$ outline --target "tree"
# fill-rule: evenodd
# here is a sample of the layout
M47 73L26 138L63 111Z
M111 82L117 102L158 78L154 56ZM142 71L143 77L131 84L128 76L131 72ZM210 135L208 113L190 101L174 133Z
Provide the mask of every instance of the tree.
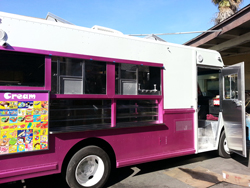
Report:
M232 15L236 12L238 11L239 7L239 5L244 1L242 0L212 0L212 4L213 2L217 7L218 5L219 13L218 12L217 17L215 19L215 23L217 24L221 22Z

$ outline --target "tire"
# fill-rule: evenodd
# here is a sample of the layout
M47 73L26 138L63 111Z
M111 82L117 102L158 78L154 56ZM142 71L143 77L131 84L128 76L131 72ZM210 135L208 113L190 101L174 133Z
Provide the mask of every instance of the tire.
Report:
M231 155L230 151L228 147L226 137L224 129L223 131L220 138L218 152L219 156L223 157L224 158L230 158L231 156Z
M88 146L83 148L74 154L70 161L69 161L66 172L66 180L68 184L71 188L99 188L103 186L104 186L109 177L111 169L111 164L110 159L106 152L100 148L96 146Z

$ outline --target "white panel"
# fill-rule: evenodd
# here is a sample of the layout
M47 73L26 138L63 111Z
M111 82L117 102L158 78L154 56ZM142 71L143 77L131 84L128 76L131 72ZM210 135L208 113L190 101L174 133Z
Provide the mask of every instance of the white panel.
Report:
M169 47L169 49L167 61L164 65L165 68L164 73L164 109L185 108L195 108L197 104L196 99L197 92L196 73L196 66L195 51L191 49L182 48L174 47Z
M5 13L0 13L0 17L2 20L1 28L8 34L8 43L12 46L46 50L63 52L96 56L117 58L118 59L124 59L151 62L163 63L164 59L163 58L165 49L161 47L166 45L162 42L149 40L140 38L100 31L82 27L65 24L56 22L52 22L45 20L7 14L8 17L4 17Z
M22 47L34 49L48 50L53 51L96 56L139 61L161 63L167 62L168 57L165 57L172 54L167 53L169 46L190 50L195 48L163 42L150 40L146 39L107 32L99 31L87 28L45 20L0 12L1 28L7 33L8 37L7 41L11 46L18 47Z
M201 66L205 65L206 66L210 66L223 67L224 65L221 57L219 53L215 51L202 49L198 48L196 49L197 53L197 65ZM202 61L199 61L199 59L200 57Z

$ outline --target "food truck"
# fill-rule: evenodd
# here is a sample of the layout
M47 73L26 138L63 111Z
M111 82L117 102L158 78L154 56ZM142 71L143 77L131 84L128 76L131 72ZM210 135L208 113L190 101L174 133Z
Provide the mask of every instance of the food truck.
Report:
M52 174L61 173L65 178L70 187L102 187L109 177L112 169L152 161L209 151L217 150L220 156L229 157L234 152L246 157L245 95L244 63L239 63L231 66L225 67L219 52L130 36L115 30L98 26L91 28L86 28L70 24L0 12L0 165L0 183L9 182ZM216 113L211 112L211 101L215 101L214 105L220 106Z

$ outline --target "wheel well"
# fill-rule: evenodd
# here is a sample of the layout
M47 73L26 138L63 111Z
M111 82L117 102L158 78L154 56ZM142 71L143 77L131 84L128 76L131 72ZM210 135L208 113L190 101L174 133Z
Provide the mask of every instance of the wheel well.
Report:
M217 149L219 149L219 145L222 133L224 131L224 127L223 125L219 131L218 135L219 137L217 139Z
M110 144L106 141L102 139L98 138L88 138L81 141L76 144L69 150L64 159L62 165L61 173L62 173L65 178L65 175L67 167L68 164L73 155L82 148L88 146L92 145L97 146L104 150L108 155L110 159L111 163L112 170L116 168L116 159L114 151Z
M249 128L250 127L246 126L246 137L248 141L250 139L249 136Z
M220 133L220 137L221 135L225 128L224 129L224 125L221 129Z

